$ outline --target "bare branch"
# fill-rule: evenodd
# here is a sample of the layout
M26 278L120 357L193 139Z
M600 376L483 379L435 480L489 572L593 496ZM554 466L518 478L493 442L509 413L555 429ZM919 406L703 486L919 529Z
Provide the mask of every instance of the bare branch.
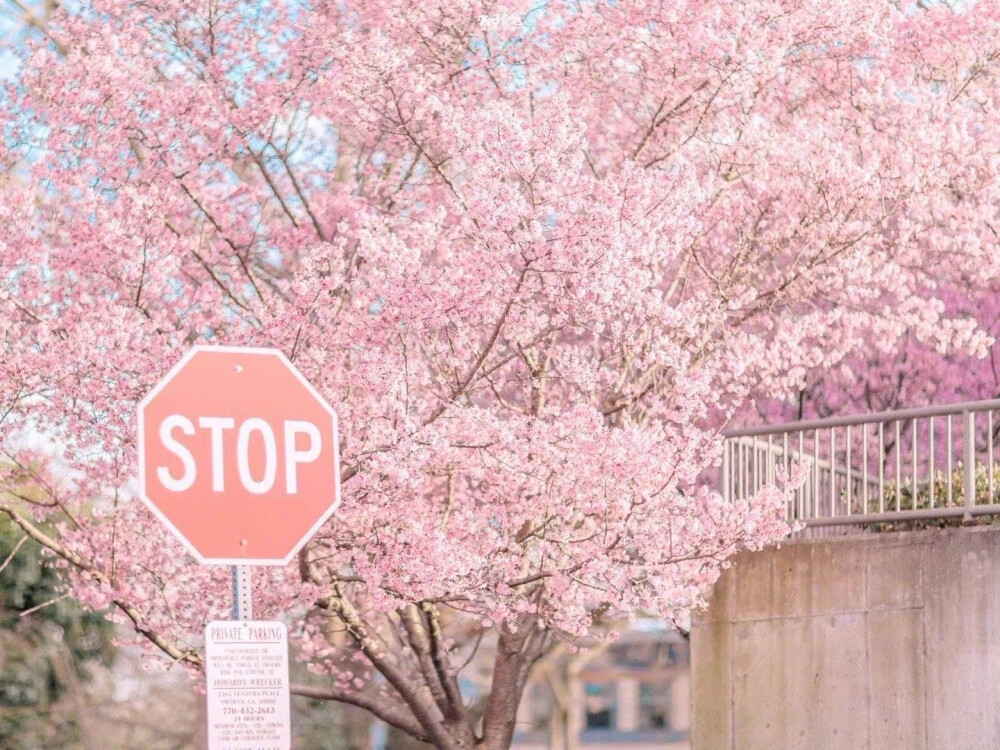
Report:
M0 503L0 511L6 514L31 538L80 570L102 585L112 588L110 577L102 571L85 560L39 529L9 504ZM193 649L184 649L166 638L161 634L142 624L142 614L130 604L122 599L116 597L112 603L132 621L136 631L176 661L186 663L196 667L202 667L203 659Z
M29 538L29 537L26 533L19 541L11 551L0 566L0 572L6 569L23 545Z
M368 696L330 686L317 686L293 683L290 687L290 692L295 695L349 704L366 710L382 721L403 731L421 741L427 741L428 737L411 713L403 706L387 703L384 697Z
M65 593L28 609L22 611L18 614L18 618L27 616L35 612L65 599L69 597L69 593Z

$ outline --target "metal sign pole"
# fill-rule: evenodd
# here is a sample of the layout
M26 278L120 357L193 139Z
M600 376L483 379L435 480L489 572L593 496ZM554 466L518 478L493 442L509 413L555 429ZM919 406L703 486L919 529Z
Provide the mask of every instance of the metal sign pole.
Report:
M252 567L247 565L232 566L233 598L233 619L239 621L248 621L253 619L252 590Z

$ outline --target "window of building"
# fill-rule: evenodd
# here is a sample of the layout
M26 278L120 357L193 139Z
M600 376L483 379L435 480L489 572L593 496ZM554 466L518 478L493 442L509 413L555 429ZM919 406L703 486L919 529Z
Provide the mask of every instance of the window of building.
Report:
M661 646L660 662L667 665L674 665L689 662L689 651L686 644L668 643Z
M585 688L585 729L614 729L616 725L617 703L617 692L615 683L586 683Z
M669 683L641 683L639 691L639 729L646 730L670 729L670 708L671 700Z

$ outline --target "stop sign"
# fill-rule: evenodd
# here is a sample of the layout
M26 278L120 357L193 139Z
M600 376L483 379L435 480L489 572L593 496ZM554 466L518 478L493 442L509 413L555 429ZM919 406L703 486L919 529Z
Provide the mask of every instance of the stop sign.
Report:
M281 565L289 562L309 537L327 520L339 502L339 453L337 421L334 411L279 350L199 346L192 348L139 405L139 487L142 500L177 535L200 562L236 565Z

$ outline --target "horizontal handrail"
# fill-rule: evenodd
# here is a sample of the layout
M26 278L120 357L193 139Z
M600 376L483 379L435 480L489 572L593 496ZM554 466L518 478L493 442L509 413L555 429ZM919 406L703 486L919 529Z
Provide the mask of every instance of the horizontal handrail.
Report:
M764 436L772 434L792 433L826 428L851 426L870 423L904 421L909 419L952 415L960 415L966 412L976 412L1000 410L1000 399L945 405L913 408L856 415L795 421L774 425L767 425L755 427L739 428L722 432L725 438Z

